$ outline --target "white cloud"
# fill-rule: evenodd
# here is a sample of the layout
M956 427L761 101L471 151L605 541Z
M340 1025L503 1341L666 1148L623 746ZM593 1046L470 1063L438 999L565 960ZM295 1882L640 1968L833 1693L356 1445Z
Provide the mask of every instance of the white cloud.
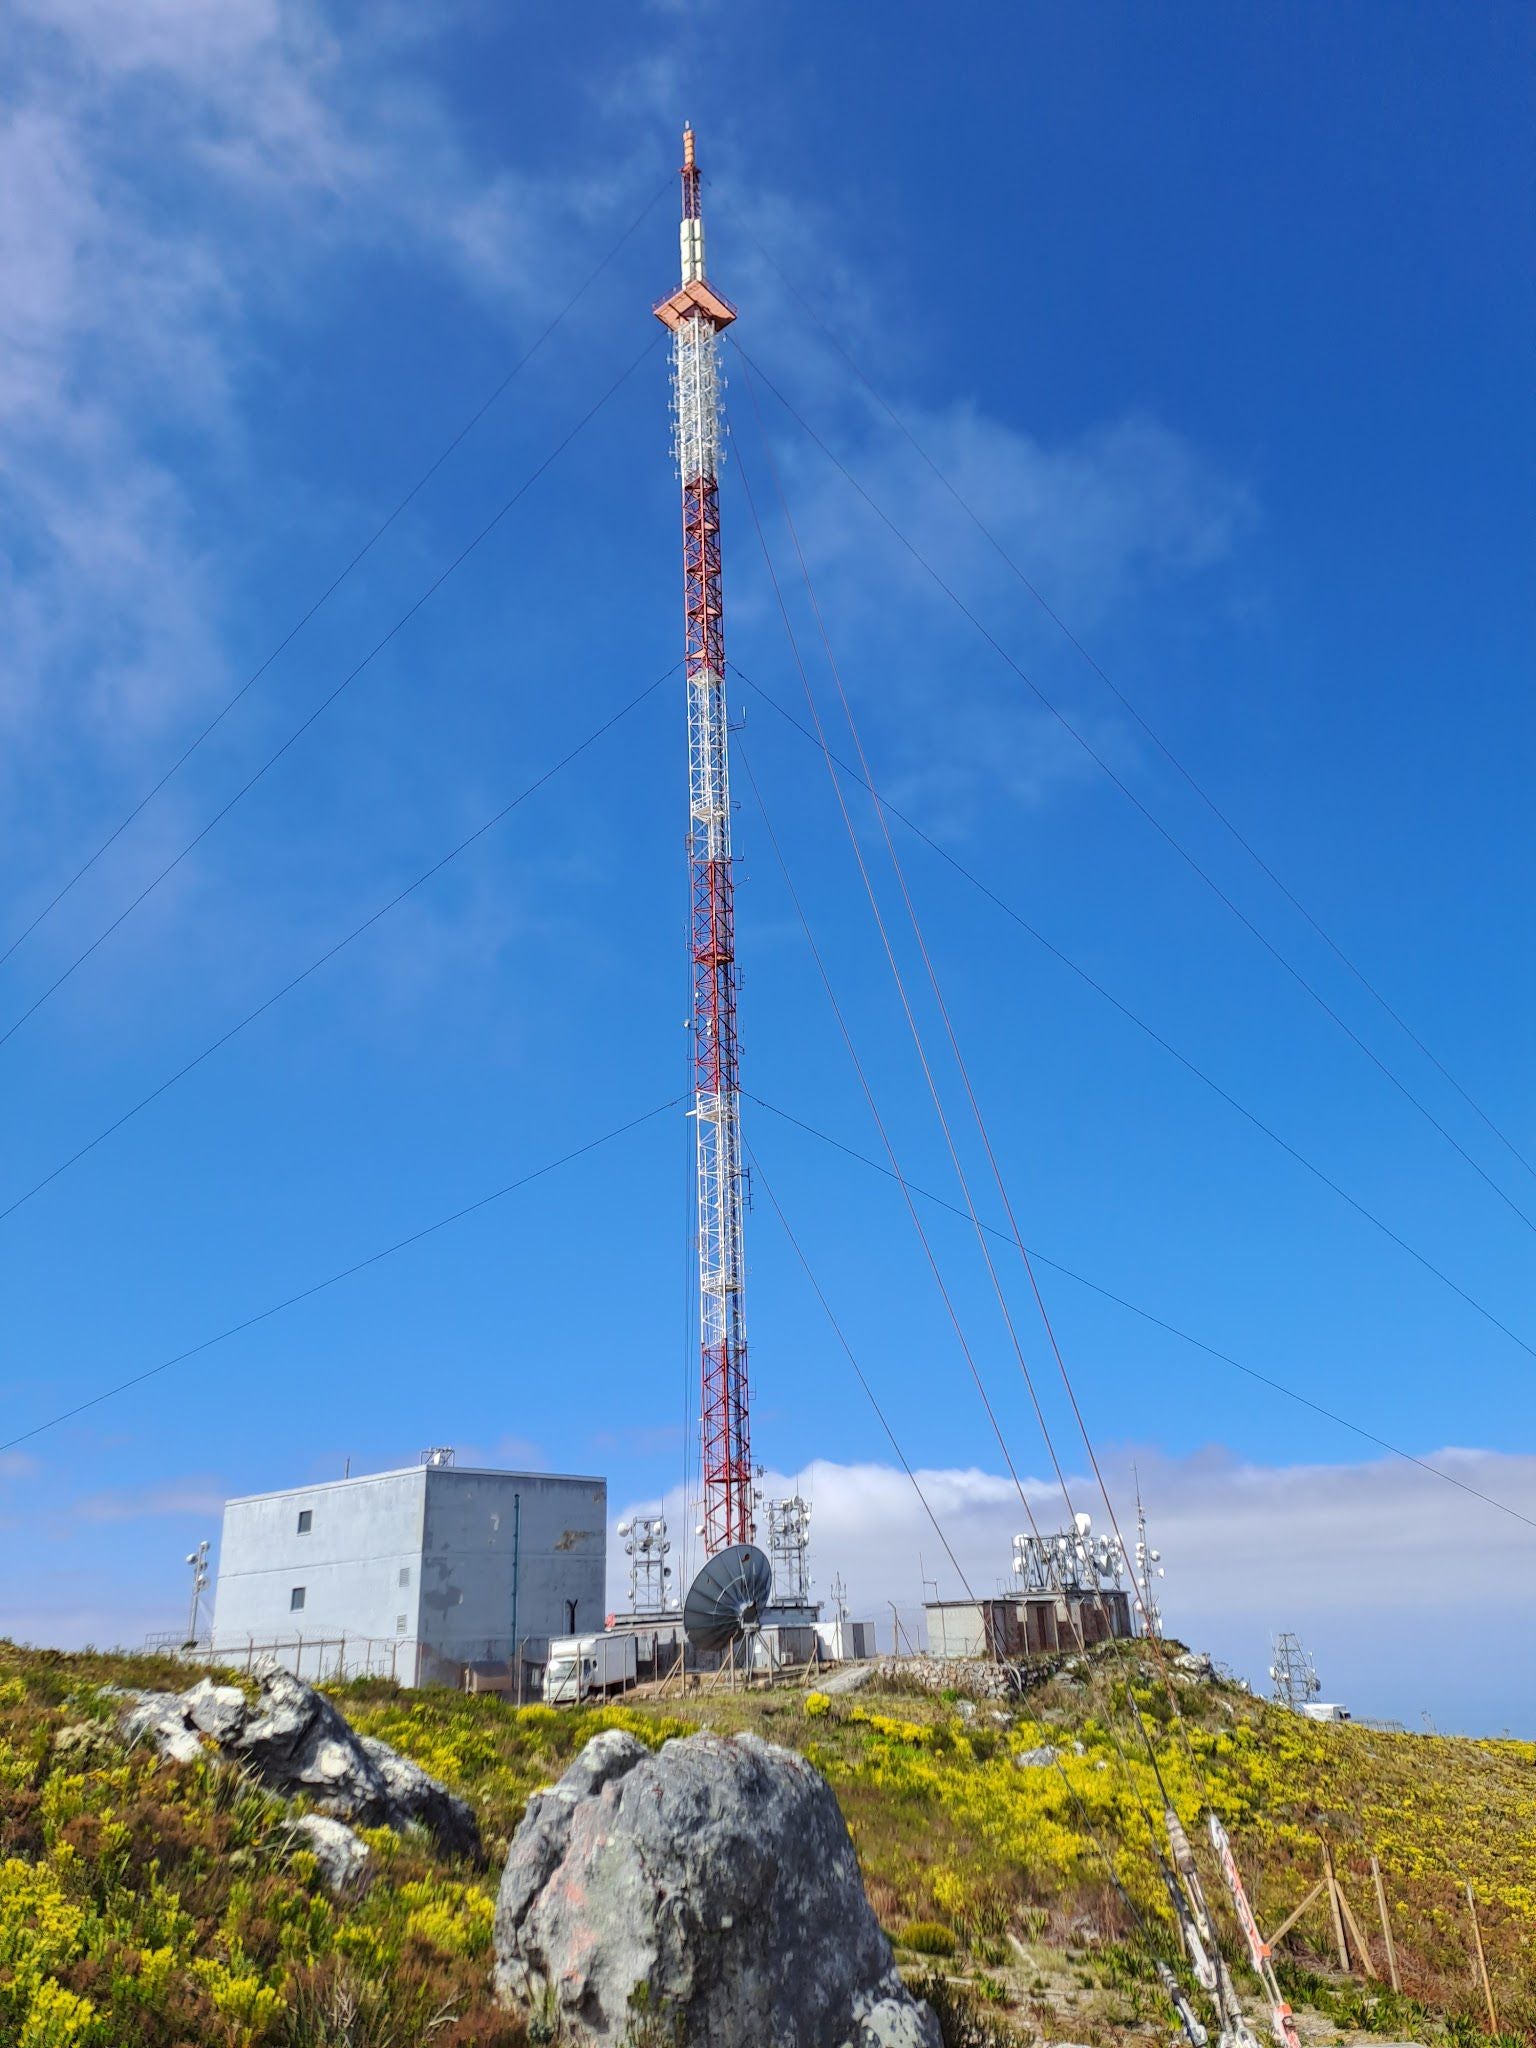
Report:
M226 694L233 679L221 641L231 571L205 543L206 514L181 481L194 448L229 492L260 459L242 410L242 387L274 319L304 329L324 307L332 258L383 250L446 276L518 326L548 318L547 278L573 227L617 217L638 188L628 165L581 177L560 165L484 165L471 157L451 108L422 74L412 38L432 33L377 13L341 46L324 6L297 0L24 0L0 30L0 272L0 533L8 655L0 715L10 739L47 756L93 739L110 767L159 760L168 723Z
M1408 1462L1391 1458L1349 1465L1262 1466L1213 1450L1183 1459L1138 1452L1137 1465L1154 1541L1163 1552L1167 1577L1159 1587L1168 1631L1209 1650L1262 1686L1274 1633L1293 1628L1315 1652L1328 1696L1343 1698L1355 1712L1417 1721L1422 1708L1449 1722L1485 1730L1532 1719L1527 1704L1536 1658L1527 1647L1536 1610L1536 1529ZM924 1578L937 1581L942 1597L961 1597L963 1587L905 1473L886 1464L839 1465L818 1460L797 1477L765 1475L765 1493L801 1490L813 1505L813 1571L819 1598L841 1574L855 1615L875 1619L888 1641L890 1602L896 1602L906 1628L916 1631ZM1013 1535L1028 1525L1011 1480L975 1469L920 1470L916 1476L973 1592L995 1593L1008 1569ZM1426 1462L1536 1521L1536 1457L1454 1447L1426 1455ZM1134 1498L1128 1460L1116 1457L1104 1469L1122 1530L1133 1543ZM1063 1526L1066 1508L1055 1484L1027 1477L1024 1488L1041 1529ZM1072 1505L1107 1527L1103 1504L1092 1481L1068 1473ZM622 1556L610 1546L610 1598L622 1599ZM676 1534L688 1525L675 1492L664 1504Z
M1148 416L1123 417L1051 445L964 402L938 410L900 407L913 434L961 501L872 402L859 405L841 432L825 399L812 397L809 422L896 532L761 388L763 414L834 653L885 793L901 805L920 801L926 821L961 830L986 792L1030 807L1099 772L1084 749L1023 678L1029 676L1118 774L1135 774L1140 750L1129 723L968 515L968 506L1060 617L1091 644L1154 597L1167 614L1183 617L1191 587L1205 609L1221 602L1205 579L1230 570L1257 515L1250 492L1183 436ZM734 459L748 479L834 749L847 754L850 742L740 373L733 379ZM745 552L745 591L736 604L758 628L780 674L793 674L779 613L753 543ZM805 407L804 377L782 379L789 397ZM951 591L998 645L994 647L958 608ZM798 683L788 708L804 717Z

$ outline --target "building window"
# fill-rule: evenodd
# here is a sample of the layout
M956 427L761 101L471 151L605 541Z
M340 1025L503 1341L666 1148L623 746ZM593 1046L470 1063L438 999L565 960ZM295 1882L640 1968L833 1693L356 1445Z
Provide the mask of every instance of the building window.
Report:
M302 1535L311 1532L313 1520L313 1511L309 1509L299 1511L297 1521L297 1533Z
M297 1612L305 1608L306 1589L303 1585L292 1587L290 1595L290 1611Z
M411 1570L409 1566L404 1566L399 1569L398 1578L398 1585L402 1588L409 1587L411 1580Z
M397 1635L403 1635L407 1632L408 1620L407 1614L397 1614L396 1629Z

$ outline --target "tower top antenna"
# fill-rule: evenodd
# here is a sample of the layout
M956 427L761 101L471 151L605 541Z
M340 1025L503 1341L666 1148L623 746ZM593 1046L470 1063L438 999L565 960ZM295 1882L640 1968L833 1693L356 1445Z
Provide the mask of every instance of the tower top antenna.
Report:
M680 287L654 308L657 317L682 340L701 317L709 331L700 338L712 344L714 337L735 318L735 308L706 282L704 224L702 216L699 169L696 160L694 132L690 124L683 130L684 160L681 168ZM674 379L676 383L679 365L674 357ZM718 373L711 388L718 393Z

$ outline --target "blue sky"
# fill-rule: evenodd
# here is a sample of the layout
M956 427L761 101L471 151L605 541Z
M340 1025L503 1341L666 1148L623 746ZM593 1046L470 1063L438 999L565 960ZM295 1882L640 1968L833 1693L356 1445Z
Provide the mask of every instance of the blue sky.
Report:
M828 341L828 329L1193 776L1525 1155L1536 1158L1530 1048L1530 206L1528 11L1288 8L434 10L71 0L12 10L0 137L4 943L29 920L304 612L651 202L599 277L394 526L64 904L0 966L1 1030L57 976L312 711L627 371L520 502L256 788L0 1049L7 1106L3 1208L393 895L666 669L681 651L665 357L650 303L673 281L678 126L699 127L712 273L741 309L740 344L1115 773L1529 1217L1536 1183L1287 905L977 535ZM19 1433L667 1100L685 1085L684 749L674 677L467 854L1 1226L4 1415ZM429 1441L609 1475L615 1507L680 1486L687 1398L687 1126L679 1111L4 1458L1 1630L62 1642L175 1624L184 1553L229 1493L408 1460ZM727 635L733 660L787 708L806 716L742 477L755 494L829 730L837 709L773 491L774 463L881 787L1054 944L1529 1344L1536 1344L1530 1228L1351 1044L1029 692L729 351ZM1045 1255L1536 1516L1535 1362L1136 1030L918 842L900 841L906 872L1028 1238ZM1049 1299L1095 1435L1172 1528L1190 1630L1257 1676L1271 1628L1298 1627L1334 1658L1333 1690L1410 1718L1499 1726L1528 1712L1525 1653L1477 1684L1391 1660L1389 1579L1474 1638L1459 1573L1488 1565L1488 1600L1529 1616L1529 1527L1401 1465L1057 1275ZM752 1107L747 1133L915 1463L995 1475L1000 1462L897 1194L877 1177ZM815 1469L857 1600L917 1599L916 1539L890 1503L887 1536L860 1552L888 1451L759 1190L751 1223L755 1447L773 1473ZM910 1176L955 1190L819 755L743 684L741 739ZM879 1148L747 785L738 770L742 1000L747 1085L862 1152ZM939 1215L934 1235L1021 1471L1049 1470L967 1226ZM1218 1581L1224 1530L1262 1497L1263 1595ZM901 909L867 807L858 828L893 918ZM1325 1542L1319 1499L1371 1503Z

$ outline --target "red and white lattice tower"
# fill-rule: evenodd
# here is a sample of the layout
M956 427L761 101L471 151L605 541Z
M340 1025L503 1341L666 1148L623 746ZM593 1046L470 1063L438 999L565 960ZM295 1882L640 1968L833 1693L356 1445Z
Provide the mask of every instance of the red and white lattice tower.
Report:
M673 400L676 454L681 483L690 785L691 950L701 1332L703 1532L706 1556L754 1538L744 1295L743 1178L740 1130L732 853L717 474L721 434L718 337L736 311L706 283L698 172L691 127L684 132L680 287L654 309L673 335Z

